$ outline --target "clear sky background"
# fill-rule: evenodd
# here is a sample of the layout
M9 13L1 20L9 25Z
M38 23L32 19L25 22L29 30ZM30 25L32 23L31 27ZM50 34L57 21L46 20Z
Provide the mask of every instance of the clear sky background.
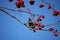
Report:
M40 30L35 32L35 33L27 28L23 25L11 17L5 14L3 13L5 12L0 11L0 40L60 40L60 34L56 37L52 34L54 33L41 31ZM42 23L45 24L50 24L56 22L60 20L60 16L54 17L52 14L52 9L49 10L47 9L48 5L39 0L35 0L35 4L31 6L29 3L29 0L23 0L25 1L25 5L26 7L25 8L21 8L21 10L23 10L27 11L27 10L29 7L32 11L32 13L37 14L41 14L45 15L45 19L42 20ZM27 22L27 17L28 19L30 15L27 13L21 12L22 14L22 16L20 16L20 12L15 12L8 10L5 9L6 11L20 19L24 21L25 22ZM15 6L15 2L18 0L15 0L12 2L11 3L7 0L0 0L0 6L3 6L15 9L19 9ZM58 10L59 12L60 10L60 0L46 0L46 2L48 2L56 7L54 8ZM57 25L53 26L52 27L60 31L60 25L55 26ZM44 5L44 7L43 8L39 8L38 5L41 3L45 4ZM47 26L43 29L47 29L51 26Z

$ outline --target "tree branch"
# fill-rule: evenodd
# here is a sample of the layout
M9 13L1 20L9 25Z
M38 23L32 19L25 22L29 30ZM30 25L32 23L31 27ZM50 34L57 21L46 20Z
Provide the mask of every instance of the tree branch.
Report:
M0 10L11 17L15 19L19 22L26 26L27 27L28 27L27 24L26 24L21 20L20 20L16 17L14 16L2 9L0 9Z

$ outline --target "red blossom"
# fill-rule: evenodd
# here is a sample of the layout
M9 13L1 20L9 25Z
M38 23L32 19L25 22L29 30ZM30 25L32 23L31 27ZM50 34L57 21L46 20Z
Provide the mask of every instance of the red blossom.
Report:
M46 16L42 15L41 14L41 18L44 18Z
M58 37L56 36L58 36L57 32L54 32L54 36Z
M25 7L24 2L23 0L21 3L21 7Z
M34 22L34 24L35 26L40 27L42 25L40 23L36 22Z
M39 24L36 22L34 22L34 25L37 26Z
M53 11L53 16L58 16L59 14L60 13L56 10Z
M49 31L53 31L55 29L51 27L50 29L49 27Z
M37 22L42 21L41 17L40 15L37 19Z
M31 0L28 2L32 5L36 2L32 0Z
M51 9L51 5L48 5L48 9Z
M39 4L39 8L40 8L44 7L44 4Z
M37 22L42 21L42 20L43 19L39 18L38 17Z
M23 7L25 7L24 2L25 1L17 1L15 4L18 8Z
M19 8L20 8L21 4L20 1L18 1L14 4Z
M57 37L58 36L58 32L57 34L58 30L54 30L56 31L53 31L54 36Z
M36 25L39 27L42 25L40 24Z

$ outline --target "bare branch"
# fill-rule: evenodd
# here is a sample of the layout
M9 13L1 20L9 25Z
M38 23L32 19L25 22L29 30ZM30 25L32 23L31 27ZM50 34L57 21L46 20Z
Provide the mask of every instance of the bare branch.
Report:
M52 24L48 24L44 26L47 26L58 25L60 25L60 21L58 21Z
M28 11L18 10L13 9L6 7L4 7L0 6L0 8L1 8L13 11L18 12L22 12L29 13ZM40 14L36 14L30 13L31 14L29 15L36 16L40 16Z
M2 12L6 12L4 13L6 14L17 20L17 21L21 23L27 27L28 27L20 18L20 20L16 17L14 16L2 9L0 9Z

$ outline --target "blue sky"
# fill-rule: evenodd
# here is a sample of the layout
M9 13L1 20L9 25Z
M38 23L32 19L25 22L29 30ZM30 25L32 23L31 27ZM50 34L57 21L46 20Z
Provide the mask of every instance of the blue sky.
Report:
M35 32L35 33L27 28L23 25L11 17L5 14L3 13L5 12L0 11L0 40L60 40L60 34L56 37L52 34L54 33L41 31L40 30ZM35 0L35 4L31 6L29 3L29 0L23 0L25 1L25 5L26 7L25 8L21 8L21 10L23 10L27 11L27 10L29 7L32 11L32 13L37 14L41 14L45 15L45 19L42 20L43 25L44 24L48 24L56 22L60 20L60 16L54 17L52 14L52 9L48 10L47 7L48 5L43 2L39 0ZM30 15L27 13L21 12L22 14L22 16L20 16L20 12L15 12L8 10L5 9L5 10L18 18L24 21L25 22L27 22L27 18L28 19ZM0 6L9 7L9 8L18 9L15 5L15 2L18 0L15 0L12 2L11 3L7 0L0 0ZM59 12L60 10L60 0L47 0L45 1L51 3L49 4L54 4L55 6L55 10L56 8ZM59 30L60 32L59 28L60 30L60 25L54 26L56 25L52 26L54 28ZM38 5L41 3L45 4L44 5L44 7L43 8L39 8ZM46 26L45 29L47 29L51 26Z

